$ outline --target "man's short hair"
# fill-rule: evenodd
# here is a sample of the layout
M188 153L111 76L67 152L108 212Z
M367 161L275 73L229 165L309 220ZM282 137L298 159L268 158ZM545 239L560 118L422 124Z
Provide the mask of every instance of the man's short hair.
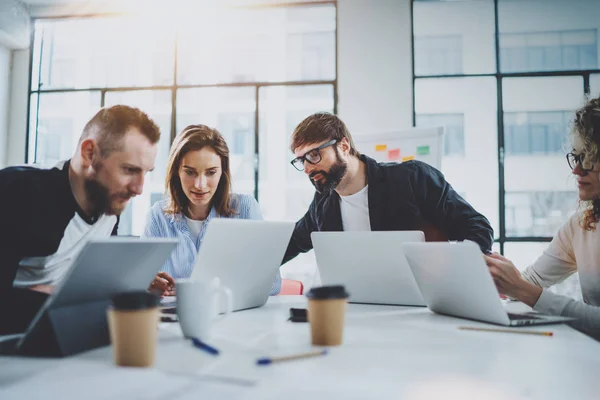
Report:
M145 113L137 108L121 105L118 105L101 109L85 126L79 141L80 145L84 140L92 137L96 139L101 153L101 157L106 157L113 152L121 149L124 136L130 128L136 128L153 144L157 143L160 138L160 129L152 119Z
M293 153L298 148L310 144L317 143L334 139L340 141L345 137L350 145L350 155L359 156L360 154L356 149L351 135L343 121L333 114L325 112L320 112L311 115L303 120L295 129L293 133L290 148Z

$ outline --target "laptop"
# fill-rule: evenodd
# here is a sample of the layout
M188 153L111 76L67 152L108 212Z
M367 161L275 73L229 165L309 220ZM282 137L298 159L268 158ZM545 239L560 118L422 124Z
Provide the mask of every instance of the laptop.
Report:
M404 252L429 309L436 313L507 326L519 326L558 323L574 320L571 318L545 315L533 312L525 313L508 313L505 309L487 266L479 246L475 242L466 241L457 243L432 242L428 243L406 243L402 245Z
M220 218L211 220L195 262L191 279L209 282L215 277L220 278L220 283L231 290L233 295L232 307L233 311L259 307L266 303L275 278L281 264L295 226L295 222L279 222Z
M2 348L3 352L39 356L65 356L109 344L106 310L113 295L126 291L145 290L178 243L176 239L150 238L133 238L113 237L104 239L93 239L87 242L75 258L68 272L49 297L30 324L24 335L10 348L4 343Z
M418 287L402 250L401 244L407 242L425 242L424 234L420 231L350 231L346 232L313 232L311 236L321 280L324 285L343 284L346 288L350 295L349 302L356 303L395 305L422 306L426 305Z

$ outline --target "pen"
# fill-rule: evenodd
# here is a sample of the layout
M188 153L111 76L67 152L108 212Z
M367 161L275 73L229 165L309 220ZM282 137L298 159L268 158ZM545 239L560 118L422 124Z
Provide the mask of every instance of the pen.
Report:
M326 348L325 350L320 350L297 354L277 357L271 357L259 358L256 363L259 365L268 365L273 363L293 360L312 357L316 356L325 355L329 352Z
M210 354L214 355L218 355L219 354L219 350L207 344L196 338L192 338L192 342L194 346L209 353Z
M464 327L458 327L458 329L463 330L482 331L495 332L512 333L525 334L545 336L553 336L553 332L547 331L532 331L518 330L506 329L488 328L484 328L468 327L462 326Z

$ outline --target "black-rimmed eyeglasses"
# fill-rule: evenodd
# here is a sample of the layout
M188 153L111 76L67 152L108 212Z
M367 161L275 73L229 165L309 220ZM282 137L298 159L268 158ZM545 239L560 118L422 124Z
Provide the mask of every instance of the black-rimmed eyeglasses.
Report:
M316 164L320 162L322 158L320 152L320 150L333 145L337 143L337 139L333 139L315 148L310 150L303 155L292 160L291 163L298 171L304 171L304 163L305 161L312 165Z
M576 169L577 164L579 164L582 171L588 172L594 170L595 165L596 164L592 163L590 168L586 168L583 166L584 154L576 154L572 152L571 152L566 155L566 157L569 165L572 170Z

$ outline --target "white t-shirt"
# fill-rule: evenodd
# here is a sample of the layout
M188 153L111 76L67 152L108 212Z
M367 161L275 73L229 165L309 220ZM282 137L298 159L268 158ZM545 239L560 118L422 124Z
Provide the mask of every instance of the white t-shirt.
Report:
M205 220L193 220L186 216L186 220L188 227L189 230L191 234L194 239L197 239L202 231L205 223Z
M70 221L66 228L62 239L56 252L50 256L42 257L29 257L21 260L13 285L16 287L26 287L36 285L57 285L69 270L75 258L87 242L92 238L109 238L117 221L117 216L102 214L94 224L88 224L77 212L74 216Z
M355 194L347 196L340 196L340 205L343 230L346 231L371 231L369 215L368 196L368 184L365 187Z

